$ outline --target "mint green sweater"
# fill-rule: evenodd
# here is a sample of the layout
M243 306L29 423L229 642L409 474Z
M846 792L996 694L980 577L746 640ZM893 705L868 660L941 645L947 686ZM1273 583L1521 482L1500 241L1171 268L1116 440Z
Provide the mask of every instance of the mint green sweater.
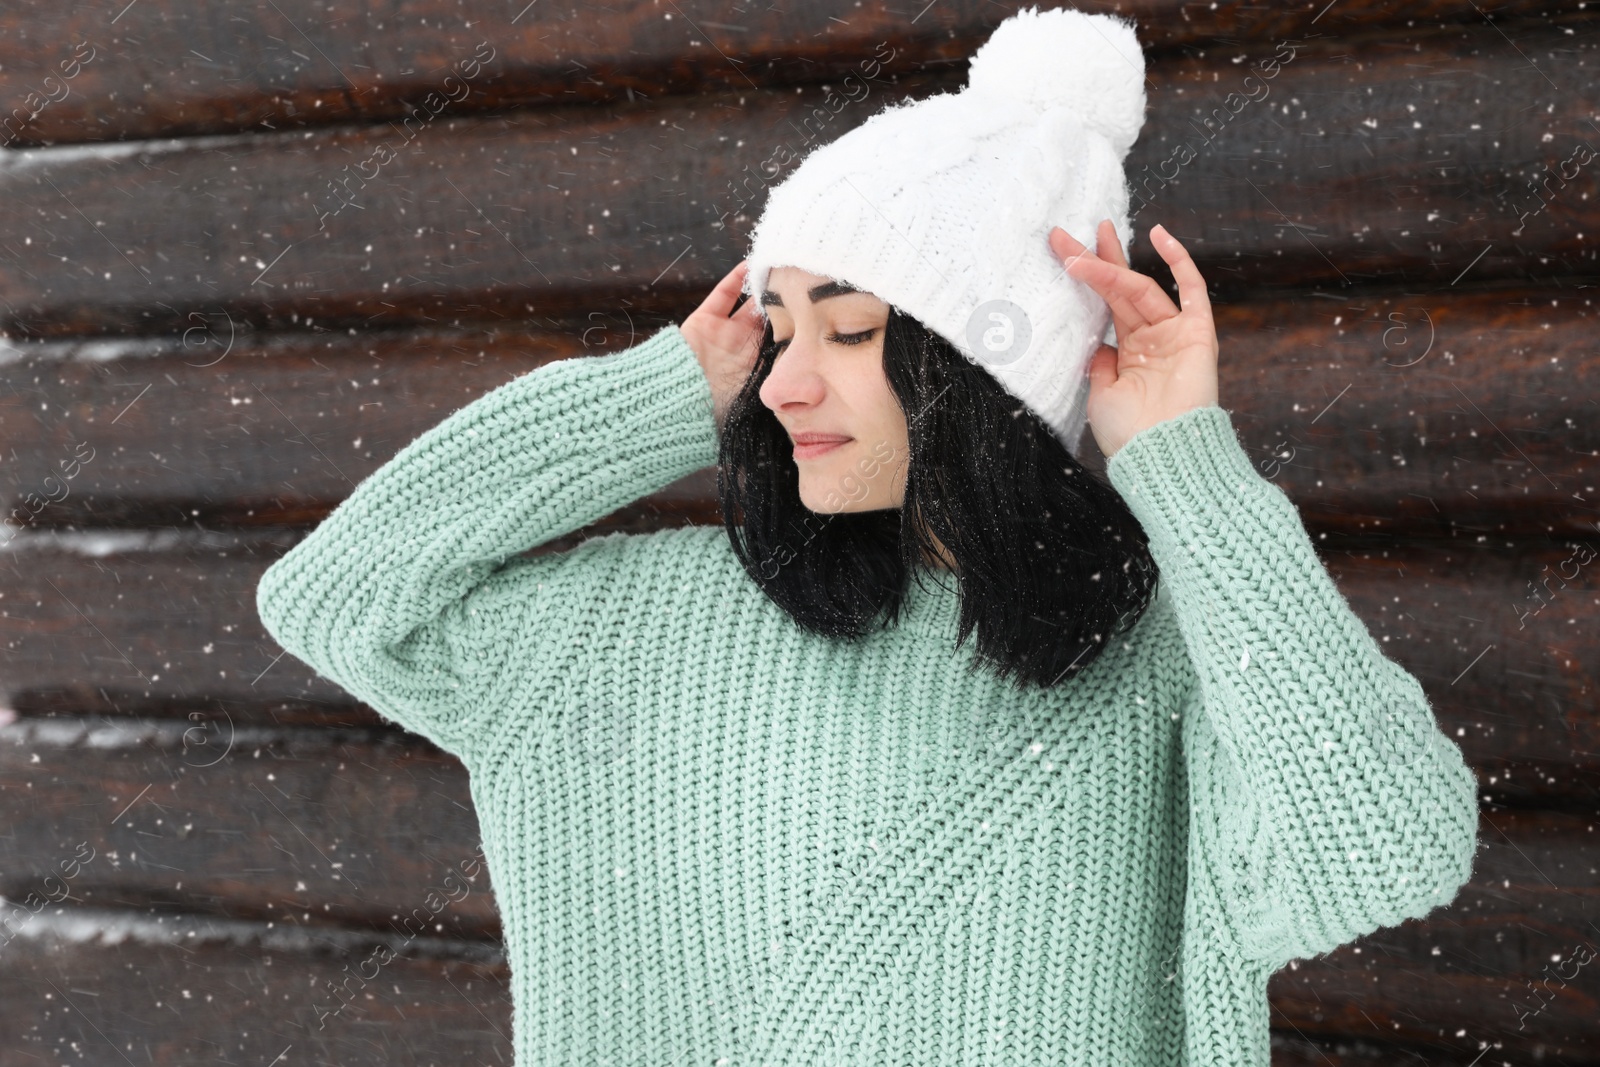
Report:
M594 537L568 551L530 558L515 553L566 534L717 460L710 388L680 330L670 325L626 351L544 365L472 402L406 446L261 578L257 610L283 647L387 717L457 755L468 770L510 963L515 1064L597 1067L1267 1066L1267 977L1277 968L1447 904L1470 875L1477 830L1476 781L1413 676L1385 656L1325 572L1287 495L1254 471L1221 407L1201 408L1142 431L1109 460L1107 476L1146 529L1162 579L1152 607L1077 678L1019 695L955 647L958 600L951 576L929 572L899 625L850 643L810 635L761 594L716 526Z

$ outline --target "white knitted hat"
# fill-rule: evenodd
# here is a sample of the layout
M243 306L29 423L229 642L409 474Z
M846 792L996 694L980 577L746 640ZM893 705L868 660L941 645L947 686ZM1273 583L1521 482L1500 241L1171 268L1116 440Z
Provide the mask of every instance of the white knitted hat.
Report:
M786 179L773 188L752 235L744 291L758 302L772 268L789 265L862 288L923 323L987 370L1075 451L1085 426L1089 362L1101 341L1115 342L1109 306L1090 286L1069 276L1047 243L1048 232L1058 224L1092 251L1100 219L1112 219L1127 257L1130 243L1129 192L1122 164L1145 119L1144 57L1130 21L1072 10L1028 8L1002 21L972 57L965 89L891 104L837 139L810 152Z

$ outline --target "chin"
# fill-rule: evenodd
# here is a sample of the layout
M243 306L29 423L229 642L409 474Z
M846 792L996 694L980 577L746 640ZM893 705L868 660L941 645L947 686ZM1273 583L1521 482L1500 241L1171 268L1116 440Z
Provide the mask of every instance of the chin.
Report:
M858 489L853 497L840 488L840 479L824 477L809 478L803 474L800 481L799 494L802 504L814 514L836 514L862 512L882 509L892 506L881 501L878 492L873 491L863 494Z
M815 514L832 514L862 512L900 506L890 501L884 483L885 461L894 454L881 447L870 452L856 440L825 455L806 460L794 460L798 469L798 489L802 505Z
M846 499L841 491L837 496L832 495L837 484L835 480L823 478L813 478L802 474L800 479L799 494L802 503L809 511L819 514L828 514L848 512L859 506L859 502Z

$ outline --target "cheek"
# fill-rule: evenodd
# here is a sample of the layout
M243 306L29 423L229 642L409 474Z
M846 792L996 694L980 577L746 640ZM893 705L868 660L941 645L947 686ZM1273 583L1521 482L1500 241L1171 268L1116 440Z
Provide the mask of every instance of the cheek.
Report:
M883 370L880 352L878 356L866 361L851 375L849 386L853 398L852 405L864 429L869 431L869 435L863 435L868 448L879 441L903 434L905 420Z
M907 445L907 426L906 417L886 382L882 382L881 391L875 395L870 412L870 431L862 439L861 462L865 465L882 465L904 455Z

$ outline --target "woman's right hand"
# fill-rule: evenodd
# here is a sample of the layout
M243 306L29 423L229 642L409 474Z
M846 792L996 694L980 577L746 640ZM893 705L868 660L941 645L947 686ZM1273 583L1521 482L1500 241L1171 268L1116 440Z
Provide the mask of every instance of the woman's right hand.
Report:
M755 363L765 323L756 299L749 299L730 317L744 281L749 261L741 260L715 287L696 310L678 327L695 354L711 387L716 425L720 429L733 400L744 385Z

